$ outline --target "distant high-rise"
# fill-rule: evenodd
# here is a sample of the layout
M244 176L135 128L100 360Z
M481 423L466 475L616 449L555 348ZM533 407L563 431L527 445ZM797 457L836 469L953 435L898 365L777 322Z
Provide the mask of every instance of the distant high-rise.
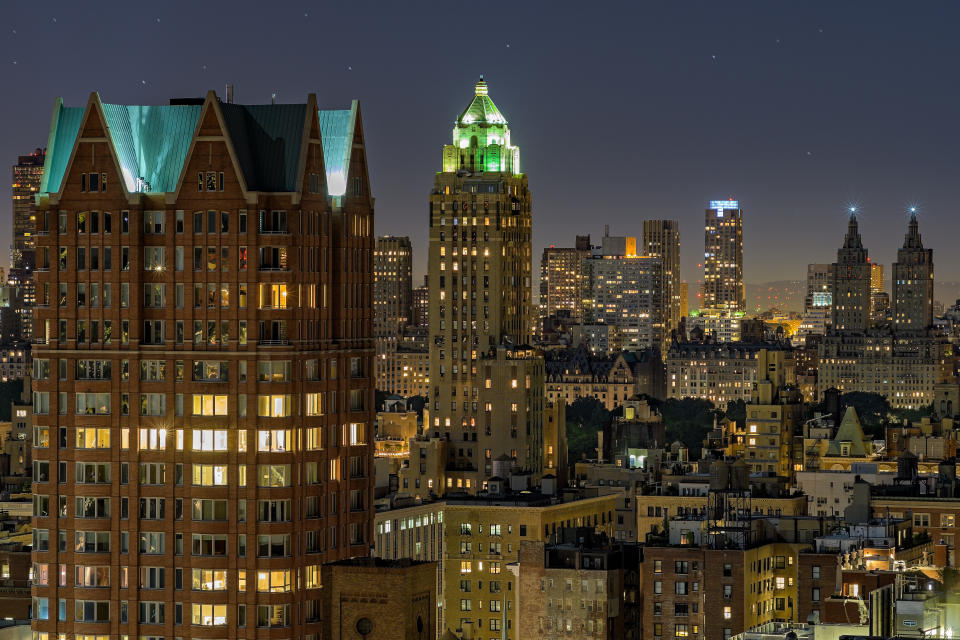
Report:
M374 254L374 325L375 335L395 335L407 324L411 322L412 290L412 246L408 236L381 236L377 238Z
M31 155L20 156L12 171L13 232L8 279L9 286L19 289L13 297L19 299L18 308L12 310L17 317L15 337L20 340L28 340L32 333L32 320L35 297L34 271L36 267L35 246L36 207L35 196L41 185L45 155L45 150L37 148ZM2 339L6 340L8 336L4 335Z
M679 222L674 220L643 220L643 253L649 256L659 258L662 264L664 329L667 335L678 326L681 317L680 264L680 245Z
M540 303L543 317L547 317L559 314L568 314L572 320L579 321L582 316L582 278L583 260L589 257L589 247L585 250L578 248L561 248L552 246L544 248L541 260Z
M807 274L807 284L804 306L805 314L817 310L825 309L829 310L833 304L834 264L809 264Z
M915 212L911 211L908 229L903 246L897 251L897 260L893 265L893 319L896 331L922 331L933 325L934 268L932 249L924 248L918 228L918 223Z
M373 291L374 333L376 340L376 367L377 389L393 393L397 387L394 377L398 372L395 360L401 333L411 320L412 308L412 246L408 236L382 236L377 238L373 259L374 281Z
M35 217L36 213L35 195L39 190L42 178L45 155L45 150L37 148L31 155L19 156L17 164L13 166L12 194L13 202L13 240L11 262L11 267L17 268L23 266L27 254L32 254L35 248ZM33 262L28 261L32 268Z
M859 231L855 210L851 210L848 228L842 247L838 251L837 261L834 265L834 274L832 320L834 330L845 332L863 331L872 326L871 299L872 269L867 250L863 245Z
M423 285L412 290L412 295L411 300L412 308L411 312L412 324L418 327L427 327L429 322L429 298L428 279L425 274Z
M726 309L732 311L744 311L746 307L743 271L742 210L737 200L716 200L710 202L705 214L704 278L701 290L701 307L708 309Z
M689 283L685 281L681 281L679 284L680 316L682 318L686 317L689 312Z
M584 323L609 326L609 347L611 351L660 348L664 345L664 319L663 268L661 258L637 254L637 238L605 235L602 241L602 250L583 261Z
M895 307L892 324L884 311L881 322L876 322L870 300L888 296L885 292L871 294L872 276L880 272L873 268L861 239L855 210L851 210L848 229L835 266L833 305L833 327L818 345L817 393L821 396L831 387L843 392L881 393L895 409L915 409L932 404L939 395L937 385L947 380L952 372L949 359L950 345L932 326L933 267L932 251L923 248L915 217L910 222L904 243L893 266Z
M870 286L871 294L881 293L885 291L884 265L872 262L871 261L870 280Z

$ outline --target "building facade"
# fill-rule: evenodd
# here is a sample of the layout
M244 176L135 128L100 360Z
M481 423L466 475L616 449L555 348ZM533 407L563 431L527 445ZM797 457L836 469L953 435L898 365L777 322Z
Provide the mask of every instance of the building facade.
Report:
M28 340L32 334L32 307L35 302L34 270L36 266L35 246L36 216L36 206L35 197L40 188L44 168L45 149L36 149L34 153L18 157L18 163L13 166L12 194L13 204L13 236L8 284L20 291L19 304L14 310L19 317L18 340Z
M694 397L709 400L717 407L725 408L728 402L737 400L750 401L758 379L758 363L763 351L781 351L792 367L793 352L787 346L773 343L674 343L666 356L666 389L668 398Z
M682 310L680 279L680 244L679 221L654 219L654 220L643 220L643 252L647 255L661 259L663 281L662 285L664 300L663 309L665 336L668 340L671 331L677 328L683 315Z
M323 619L323 640L343 640L370 637L386 640L431 639L437 637L437 563L412 561L407 559L390 561L377 558L354 558L324 565L322 570L323 596L323 610L329 612Z
M373 371L372 290L373 214L359 107L321 112L312 94L305 104L247 106L223 103L210 91L205 98L159 107L103 104L96 93L79 109L56 103L38 208L37 253L54 257L49 270L38 271L38 288L51 303L36 307L33 463L48 472L34 482L33 561L38 578L33 585L35 637L182 637L201 638L285 636L317 638L321 632L320 567L324 562L368 554L372 535ZM277 158L275 146L265 146L264 130L286 151Z
M384 558L409 558L440 563L441 630L472 631L471 638L519 640L526 637L519 632L519 617L525 613L514 608L516 578L510 571L509 564L517 562L522 541L553 541L563 528L584 527L613 536L614 494L564 501L531 492L516 494L495 492L487 497L459 497L376 513L375 555Z
M638 640L640 636L640 611L641 603L639 579L640 549L636 544L613 543L601 536L592 535L592 530L571 529L555 544L548 545L542 542L521 542L516 569L518 586L515 590L515 609L524 613L519 619L518 637L552 640L569 637L588 638L599 640L608 639Z
M659 257L637 255L635 249L624 253L622 248L613 246L604 239L604 248L601 254L584 260L584 323L610 326L608 348L612 351L646 349L661 349L665 343L664 322L663 264Z
M425 275L423 285L413 289L411 298L412 310L411 312L412 322L416 327L423 328L427 328L429 323L429 298L428 279Z
M807 272L806 291L804 303L804 312L808 313L825 308L829 310L833 304L834 266L831 262L830 264L809 264Z
M721 308L733 311L746 311L745 289L743 278L743 239L742 210L737 200L718 200L710 202L705 215L704 279L702 286L700 303L703 308Z
M867 250L863 245L855 212L852 212L849 221L848 230L843 243L837 254L837 261L834 265L834 275L832 305L832 325L835 331L846 332L864 331L873 325L871 304L872 269Z
M897 259L893 266L893 322L897 331L903 333L919 333L924 332L933 325L934 277L933 250L924 248L918 227L916 213L912 212L903 246L898 250Z
M541 316L546 317L557 315L566 315L573 321L582 320L582 300L583 260L590 255L589 236L586 236L586 248L580 244L572 248L544 247L541 262L540 299Z
M374 318L374 334L376 341L376 372L377 390L393 393L394 381L390 378L397 367L397 355L403 331L412 320L412 246L407 236L379 236L376 240L373 262L374 281L373 294Z
M819 361L817 376L818 395L832 387L844 392L856 391L882 394L897 409L910 409L929 405L936 400L936 387L951 375L952 346L932 328L933 280L932 250L923 248L915 215L911 217L904 245L899 251L895 272L894 322L875 327L870 305L872 267L861 241L855 213L850 218L848 230L835 267L835 291L833 309L833 327L818 347Z
M522 346L532 342L531 199L526 176L520 172L519 148L512 144L508 122L489 97L487 84L482 78L475 86L474 96L455 121L452 144L444 145L442 171L437 172L430 197L429 274L430 425L424 425L431 434L453 440L447 483L474 491L481 488L489 461L505 454L536 471L539 466L543 413L543 359Z

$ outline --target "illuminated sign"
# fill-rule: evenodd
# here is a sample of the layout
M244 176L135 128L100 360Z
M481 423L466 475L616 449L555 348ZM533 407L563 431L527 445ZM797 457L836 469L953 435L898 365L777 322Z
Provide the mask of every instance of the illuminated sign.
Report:
M716 200L709 202L709 209L721 210L726 209L739 209L739 201L733 200Z

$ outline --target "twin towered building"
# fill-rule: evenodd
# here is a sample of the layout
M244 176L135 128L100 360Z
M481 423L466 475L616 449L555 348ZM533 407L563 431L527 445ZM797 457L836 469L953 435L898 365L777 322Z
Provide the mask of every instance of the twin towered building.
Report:
M876 326L871 309L871 287L872 265L860 235L856 213L853 209L850 216L848 230L833 266L832 309L832 329L819 346L818 387L819 395L831 387L846 392L856 391L882 394L894 408L916 408L933 404L937 385L944 382L950 372L946 357L949 346L933 329L933 294L934 272L932 250L923 247L915 211L911 211L907 234L893 266L892 324Z

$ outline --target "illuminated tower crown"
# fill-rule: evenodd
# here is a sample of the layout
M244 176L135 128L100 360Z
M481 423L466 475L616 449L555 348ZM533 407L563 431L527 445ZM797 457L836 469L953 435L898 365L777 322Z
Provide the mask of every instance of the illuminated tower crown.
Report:
M509 128L506 119L489 97L487 85L482 76L475 86L475 96L456 120L452 136L453 144L443 146L443 172L467 171L473 173L488 172L506 172L520 174L519 148L511 145Z

